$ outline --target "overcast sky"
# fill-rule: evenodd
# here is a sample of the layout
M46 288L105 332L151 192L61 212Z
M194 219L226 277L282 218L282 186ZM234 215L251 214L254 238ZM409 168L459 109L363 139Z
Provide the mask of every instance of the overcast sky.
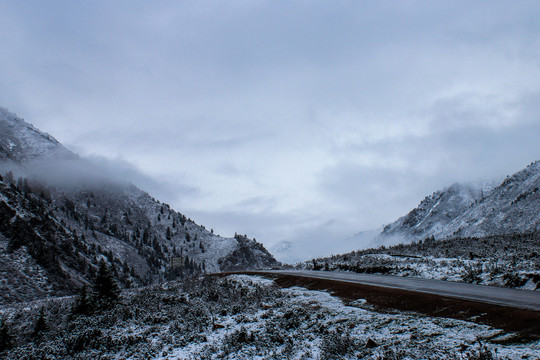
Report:
M270 246L282 240L313 239L313 243L346 237L361 230L376 228L408 212L425 196L456 181L475 181L506 176L540 158L540 3L536 1L156 1L0 1L0 104L52 135L73 151L121 167L135 179L154 179L141 185L165 202L222 235L245 233Z

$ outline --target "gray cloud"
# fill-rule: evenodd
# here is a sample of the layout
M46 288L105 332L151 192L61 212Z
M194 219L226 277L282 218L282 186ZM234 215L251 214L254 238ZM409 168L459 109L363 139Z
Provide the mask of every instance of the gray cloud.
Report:
M60 158L52 158L29 161L23 165L8 163L1 166L1 172L13 171L15 177L25 177L43 182L52 186L70 187L89 186L120 185L133 184L159 198L166 199L189 198L197 195L199 189L193 186L171 181L171 179L159 179L145 174L131 164L120 159L110 159L97 156L85 158L74 157Z
M228 236L233 231L252 233L265 243L312 238L334 218L330 231L317 242L386 224L416 205L423 196L450 183L506 175L538 158L540 71L540 8L535 1L508 2L504 1L431 3L423 2L376 3L364 1L326 2L154 2L150 4L127 2L3 2L0 6L0 102L83 155L123 161L126 176L200 222Z

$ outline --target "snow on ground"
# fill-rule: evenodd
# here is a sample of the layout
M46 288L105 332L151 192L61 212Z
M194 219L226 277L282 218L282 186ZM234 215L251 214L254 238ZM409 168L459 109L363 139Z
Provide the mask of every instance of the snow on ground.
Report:
M44 297L54 293L53 288L48 280L47 275L43 270L29 254L25 246L13 251L7 251L9 241L0 233L0 305L12 301L22 301L30 299L34 297Z
M15 347L0 355L7 358L118 359L243 359L433 359L540 359L540 342L527 340L518 335L483 325L451 319L428 317L412 313L375 311L365 300L359 299L346 305L338 298L324 291L312 291L299 287L279 288L270 280L254 276L236 275L222 278L206 277L194 278L125 291L120 302L110 307L85 315L72 314L74 298L52 299L38 303L22 303L17 306L0 306L0 315L15 339ZM44 314L47 330L36 337L33 328L40 313Z
M504 286L506 280L504 277L506 269L515 269L515 273L523 277L530 276L534 274L540 277L540 270L537 263L529 260L523 260L516 264L508 260L496 260L474 259L440 258L432 256L422 257L402 257L391 256L384 254L370 254L369 256L390 261L396 266L397 272L392 275L417 277L427 279L444 280L460 282L472 282L485 285L498 286ZM523 286L515 286L522 289L531 290L537 289L536 283L531 279Z
M376 359L385 357L393 352L401 358L405 357L413 359L428 358L457 358L468 351L472 353L485 349L503 358L529 358L534 359L540 357L540 342L529 344L500 345L489 343L490 339L514 336L492 327L451 319L426 317L414 314L392 313L383 313L372 311L366 303L360 299L347 306L339 299L325 292L313 291L298 287L280 290L283 297L267 304L263 309L255 309L247 314L230 315L219 319L220 329L207 335L205 342L193 344L163 352L158 359L193 359L202 354L204 358L217 359L266 359L284 356L290 359L316 359L328 357L332 351L343 352L342 358L355 359L359 356ZM286 342L282 345L265 351L260 349L260 344L249 345L249 339L262 337L274 319L287 319L287 315L299 319L298 324L289 325L287 338L293 340L292 350L287 348L290 343ZM245 334L246 345L232 353L215 351L239 334ZM238 275L230 278L244 286L256 283L265 286L271 286L273 281L258 277ZM333 349L332 339L337 343L337 348ZM347 349L347 343L355 345Z

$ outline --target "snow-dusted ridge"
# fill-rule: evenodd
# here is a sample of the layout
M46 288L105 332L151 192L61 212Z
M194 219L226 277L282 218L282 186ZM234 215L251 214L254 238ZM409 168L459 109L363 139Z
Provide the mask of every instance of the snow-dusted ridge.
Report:
M470 185L456 184L428 196L414 209L391 224L385 226L377 240L382 243L406 242L423 239L432 236L442 239L460 236L484 236L502 234L523 233L540 231L540 161L535 161L522 170L509 177L496 187L482 187Z
M24 162L35 159L47 157L61 156L70 157L75 157L75 155L58 142L54 137L38 129L4 108L0 107L0 160L10 160Z

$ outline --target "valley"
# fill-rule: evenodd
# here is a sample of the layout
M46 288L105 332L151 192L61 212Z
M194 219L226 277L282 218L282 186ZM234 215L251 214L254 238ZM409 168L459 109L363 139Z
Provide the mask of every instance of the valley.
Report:
M0 110L0 355L8 358L121 359L347 359L366 358L381 359L436 358L452 359L539 358L540 342L536 323L540 281L539 200L540 162L536 161L498 185L478 187L455 184L427 197L412 211L377 232L362 232L338 245L350 248L352 240L379 246L283 265L259 242L237 233L232 237L221 237L127 181L109 177L98 167L68 150L56 140L6 110ZM293 245L284 242L279 251L294 258L310 241ZM398 282L388 285L389 274ZM430 278L437 288L429 290Z

